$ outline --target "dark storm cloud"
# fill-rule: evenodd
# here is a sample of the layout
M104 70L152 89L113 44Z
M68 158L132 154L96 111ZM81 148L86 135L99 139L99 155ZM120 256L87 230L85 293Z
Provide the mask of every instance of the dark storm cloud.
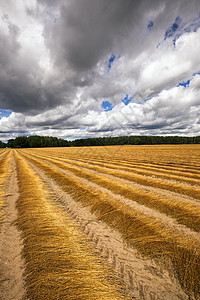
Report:
M59 83L54 83L54 76L46 84L42 84L44 74L37 62L27 55L26 57L21 56L20 51L21 46L18 40L20 31L16 25L9 24L9 31L7 35L0 31L0 59L2 68L0 74L0 104L1 108L23 113L28 114L35 114L40 113L64 103L69 103L73 96L74 87L82 87L91 85L94 77L94 72L92 69L103 56L111 50L113 43L117 42L121 37L129 28L134 20L140 17L135 13L135 1L129 0L123 1L117 0L113 2L85 0L79 1L74 0L62 5L60 9L60 17L57 23L47 23L44 28L45 43L50 51L51 57L54 61L54 66L58 71ZM61 1L44 1L41 0L37 2L48 7L51 5L58 6Z
M37 61L28 54L24 55L21 52L22 48L18 40L20 33L19 28L8 21L8 33L0 32L0 105L1 109L7 109L12 111L30 114L35 114L43 112L65 102L67 98L66 91L70 94L73 91L71 85L65 81L65 77L58 82L51 80L46 84L42 84L43 76L43 72Z
M93 69L101 59L111 55L115 51L119 54L131 53L131 55L136 54L144 48L145 44L145 39L141 36L141 32L147 28L149 20L147 18L145 26L144 21L147 15L153 15L156 10L163 8L159 15L159 19L151 20L151 24L155 24L155 32L162 31L163 37L167 28L176 16L175 8L181 6L185 1L170 1L158 0L150 1L142 0L138 1L130 0L117 0L113 1L101 0L73 0L75 1L64 2L60 9L60 15L56 22L47 23L44 30L45 41L47 46L50 50L52 58L57 66L61 66L65 65L66 69L69 65L73 69L79 72L87 72ZM48 4L48 1L44 0L40 2ZM159 24L161 19L164 25ZM171 16L167 15L170 10Z
M0 33L0 61L1 65L0 78L0 104L1 108L23 113L28 114L35 114L40 113L64 103L69 103L74 91L74 86L82 87L91 85L93 75L93 71L88 72L98 61L116 38L116 35L120 33L120 28L124 28L131 19L133 8L133 1L126 1L125 5L120 1L113 2L107 5L105 1L73 1L66 5L62 5L60 20L57 24L53 23L53 27L47 23L44 31L44 35L46 39L46 43L50 49L52 56L56 62L55 66L60 68L58 76L62 79L56 85L53 79L42 85L43 74L38 62L33 60L30 56L23 57L20 52L21 46L18 40L20 34L20 30L16 25L9 23L8 18L6 21L9 25L9 30L7 35L2 30ZM40 3L48 5L53 4L53 1L40 1ZM73 73L73 69L84 71L84 74ZM58 6L59 1L55 2Z
M60 18L56 25L48 26L45 29L45 36L48 46L51 50L57 63L61 64L66 61L75 69L79 71L87 71L97 64L101 57L110 52L115 42L117 43L127 32L137 17L139 20L139 13L135 14L136 6L135 1L129 0L122 1L122 0L109 1L103 0L76 0L70 2L70 4L62 6Z
M54 62L54 68L57 68L58 76L61 79L58 84L54 82L54 76L44 84L42 83L44 74L36 60L31 59L31 55L24 57L20 55L20 43L18 39L20 32L16 25L9 24L9 34L0 33L0 59L1 63L0 80L0 104L2 108L29 114L35 114L40 113L64 103L69 103L75 92L74 88L79 87L90 86L95 78L95 68L98 62L107 55L111 55L113 48L120 52L120 45L127 41L129 36L136 31L146 12L156 9L159 5L164 4L164 1L148 1L118 0L113 1L99 0L47 1L41 0L37 3L44 5L48 13L51 5L59 11L60 16L56 22L47 22L44 26L44 41L50 51L51 58ZM136 47L137 41L137 34L134 41L131 41L131 46ZM168 1L166 6L171 6L174 1Z
M27 130L42 129L60 129L76 128L87 125L90 132L90 126L96 126L98 118L102 113L101 103L108 101L115 107L119 107L117 122L120 118L120 103L130 109L129 98L139 102L143 102L152 96L156 96L165 89L170 89L177 86L179 82L191 79L190 73L200 71L195 69L199 61L199 54L195 47L189 48L190 38L188 34L197 32L199 27L199 21L197 17L200 10L199 0L155 0L151 1L145 0L35 0L37 4L26 8L22 1L1 0L4 5L6 14L3 20L8 26L7 32L0 28L0 109L6 109L20 114L11 115L7 124L4 119L1 123L6 127L9 133L11 126L19 125L19 130L24 123ZM149 106L136 106L136 110L132 112L134 121L130 118L132 123L143 129L150 129L162 128L168 117L172 118L171 124L176 123L176 116L171 116L172 104L167 111L165 107L170 98L163 93L162 98L154 105L151 99ZM26 27L17 19L18 3L25 12L28 23L34 21L33 32L22 34ZM187 99L198 104L198 100L193 89ZM186 37L174 51L173 38L179 42L185 33ZM93 131L99 131L110 130L103 120L102 125ZM160 112L164 112L156 126L154 120ZM121 98L126 105L125 95L129 95L126 106L121 102ZM177 107L184 106L179 99ZM38 45L38 50L34 45L34 37ZM181 88L175 97L181 99L179 95ZM191 41L195 41L198 46L196 38L192 37ZM200 81L196 80L197 89ZM126 126L132 128L125 122L124 131ZM150 119L145 124L145 118ZM42 27L39 32L37 26ZM160 46L156 52L158 42ZM31 44L28 48L29 39Z
M113 49L122 50L123 42L127 46L131 45L133 52L138 48L140 50L143 43L140 43L141 37L138 28L142 30L145 14L153 14L159 7L163 7L163 11L156 18L145 25L152 29L155 20L155 27L163 32L163 37L169 36L178 29L181 19L177 15L177 11L188 13L183 11L188 7L190 8L190 13L194 12L198 4L197 0L192 1L192 4L187 1L183 0L174 1L170 0L166 1L162 0L147 1L143 0L116 0L112 1L104 0L72 0L74 1L64 2L60 10L60 17L55 24L47 24L44 33L47 45L50 50L55 61L59 64L67 63L76 70L81 71L87 71L93 68L103 56L111 54ZM40 2L48 4L50 1L40 0ZM174 18L176 18L172 25Z
M47 22L44 28L45 43L50 51L51 58L55 66L61 70L63 78L71 72L73 76L71 83L76 87L80 87L91 86L97 82L101 85L103 78L99 79L96 71L98 63L108 60L112 54L116 56L123 55L127 57L137 57L141 52L156 48L155 40L158 39L164 40L167 31L169 38L169 33L171 26L175 32L177 30L180 18L177 14L179 11L181 16L189 16L196 12L196 6L198 6L198 1L193 1L189 5L187 1L183 0L171 1L158 0L150 1L142 0L138 1L128 0L117 0L113 1L101 0L75 0L63 2L60 8L60 15L56 22ZM144 92L140 100L143 101L143 97L150 97L157 94L164 88L171 88L174 84L174 77L158 82L149 94ZM103 83L101 90L98 90L98 94L96 98L106 97L105 90L108 96L113 93L113 82L107 84ZM151 21L152 27L150 36L148 28L149 18L153 17ZM138 77L139 68L132 73L133 79ZM50 2L43 0L42 3L47 5ZM182 79L186 76L186 72L182 75ZM92 89L90 96L94 96ZM139 92L136 98L140 98ZM126 93L129 91L122 91Z

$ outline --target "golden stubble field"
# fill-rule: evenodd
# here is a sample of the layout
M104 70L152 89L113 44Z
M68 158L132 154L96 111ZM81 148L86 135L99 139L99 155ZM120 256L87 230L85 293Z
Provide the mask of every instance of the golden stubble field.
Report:
M71 148L11 149L0 150L0 299L140 299L200 299L200 153L200 145L161 145L159 146L108 146Z

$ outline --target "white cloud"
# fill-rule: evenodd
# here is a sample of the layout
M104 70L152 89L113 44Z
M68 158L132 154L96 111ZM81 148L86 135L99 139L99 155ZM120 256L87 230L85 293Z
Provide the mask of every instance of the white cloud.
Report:
M0 119L0 139L25 134L51 134L62 137L131 134L198 134L199 126L199 109L200 75L194 73L199 72L200 60L199 52L200 46L200 29L188 32L183 31L193 19L198 24L196 12L199 8L199 1L193 0L189 3L184 0L180 3L175 1L140 1L136 4L131 0L100 1L96 3L92 0L54 1L39 0L23 1L2 0L2 10L4 14L0 21L0 109L6 109L14 112L9 117ZM174 21L177 16L181 17L185 25L181 27L179 37L174 48L173 40L176 33L164 40L166 30ZM102 101L110 101L114 107L112 111L104 112L101 108ZM120 101L127 93L134 101L126 106ZM112 53L116 56L109 72L107 62ZM177 87L178 82L191 80L188 88L181 86ZM149 21L154 22L150 32L147 27Z

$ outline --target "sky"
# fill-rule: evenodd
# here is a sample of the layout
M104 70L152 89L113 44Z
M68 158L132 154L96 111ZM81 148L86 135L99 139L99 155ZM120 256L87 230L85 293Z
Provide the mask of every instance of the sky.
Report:
M19 136L28 136L32 135L53 136L70 140L79 138L130 135L165 135L196 136L200 134L200 0L82 0L0 0L0 140L4 141Z

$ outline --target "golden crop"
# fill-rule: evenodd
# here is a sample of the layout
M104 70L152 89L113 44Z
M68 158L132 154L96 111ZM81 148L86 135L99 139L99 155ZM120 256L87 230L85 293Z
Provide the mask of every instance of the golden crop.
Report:
M34 156L36 157L48 161L61 168L72 172L76 175L85 178L110 190L125 197L137 202L137 203L142 204L160 211L160 212L176 217L176 220L181 224L183 224L197 231L200 231L200 213L199 206L195 203L189 203L183 200L175 200L169 196L163 196L150 192L144 191L137 187L134 187L127 183L121 182L111 178L104 176L107 175L111 175L128 180L133 179L131 180L138 183L137 178L134 174L130 174L126 172L115 171L108 169L104 167L100 167L86 163L73 162L69 163L69 160L63 159L53 159L46 156ZM173 191L180 191L183 195L186 190L190 196L192 195L200 199L200 189L192 187L186 187L183 183L179 184L175 183L171 183L168 185L173 186ZM159 185L156 185L157 181L153 178L146 178L141 180L144 185L144 179L146 185L155 186L160 188L162 185L162 181L159 182ZM90 171L91 170L102 172L99 174ZM165 188L165 182L163 182L163 188ZM177 186L181 188L177 190Z
M17 224L22 231L24 240L24 255L26 262L26 276L27 296L31 299L124 299L117 291L117 285L106 267L102 265L91 248L86 243L84 238L72 220L65 215L54 202L47 188L35 174L33 170L28 166L26 162L15 153L15 158L17 165L17 172L19 180L19 190L20 196L17 203L18 212L18 217Z
M145 192L125 183L123 183L105 176L107 169L101 168L101 173L94 173L89 170L94 169L99 172L99 167L89 165L85 163L85 168L81 168L79 163L73 162L69 163L69 160L54 158L51 157L51 153L49 155L42 155L42 151L30 151L23 151L23 156L41 169L60 186L77 201L81 202L83 206L88 206L96 216L98 220L105 222L110 226L118 230L123 236L125 241L130 245L139 249L141 253L145 254L151 257L167 256L172 262L181 283L187 290L199 292L199 287L197 283L200 282L200 242L192 236L185 235L169 227L163 222L152 216L148 216L124 203L120 203L117 198L113 197L105 192L98 192L98 189L82 181L82 177L100 186L105 187L115 193L123 196L139 203L153 208L159 210L172 216L178 221L199 232L200 207L195 201L190 203L182 201L175 200ZM67 175L63 171L71 172ZM151 183L154 179L149 179Z
M199 297L200 291L200 162L200 145L167 145L163 146L122 146L63 148L19 149L7 153L1 152L0 161L0 191L3 191L3 186L11 155L13 152L16 166L19 190L19 196L17 202L17 209L18 213L17 224L23 235L27 297L33 299L125 299L124 295L120 289L121 283L94 251L76 223L56 202L54 194L47 182L42 181L40 172L44 173L46 177L52 181L82 206L88 208L96 221L106 223L109 227L118 231L123 238L124 244L136 249L145 257L154 259L158 262L169 262L173 267L176 275L184 290L191 295ZM4 204L0 194L0 213Z

